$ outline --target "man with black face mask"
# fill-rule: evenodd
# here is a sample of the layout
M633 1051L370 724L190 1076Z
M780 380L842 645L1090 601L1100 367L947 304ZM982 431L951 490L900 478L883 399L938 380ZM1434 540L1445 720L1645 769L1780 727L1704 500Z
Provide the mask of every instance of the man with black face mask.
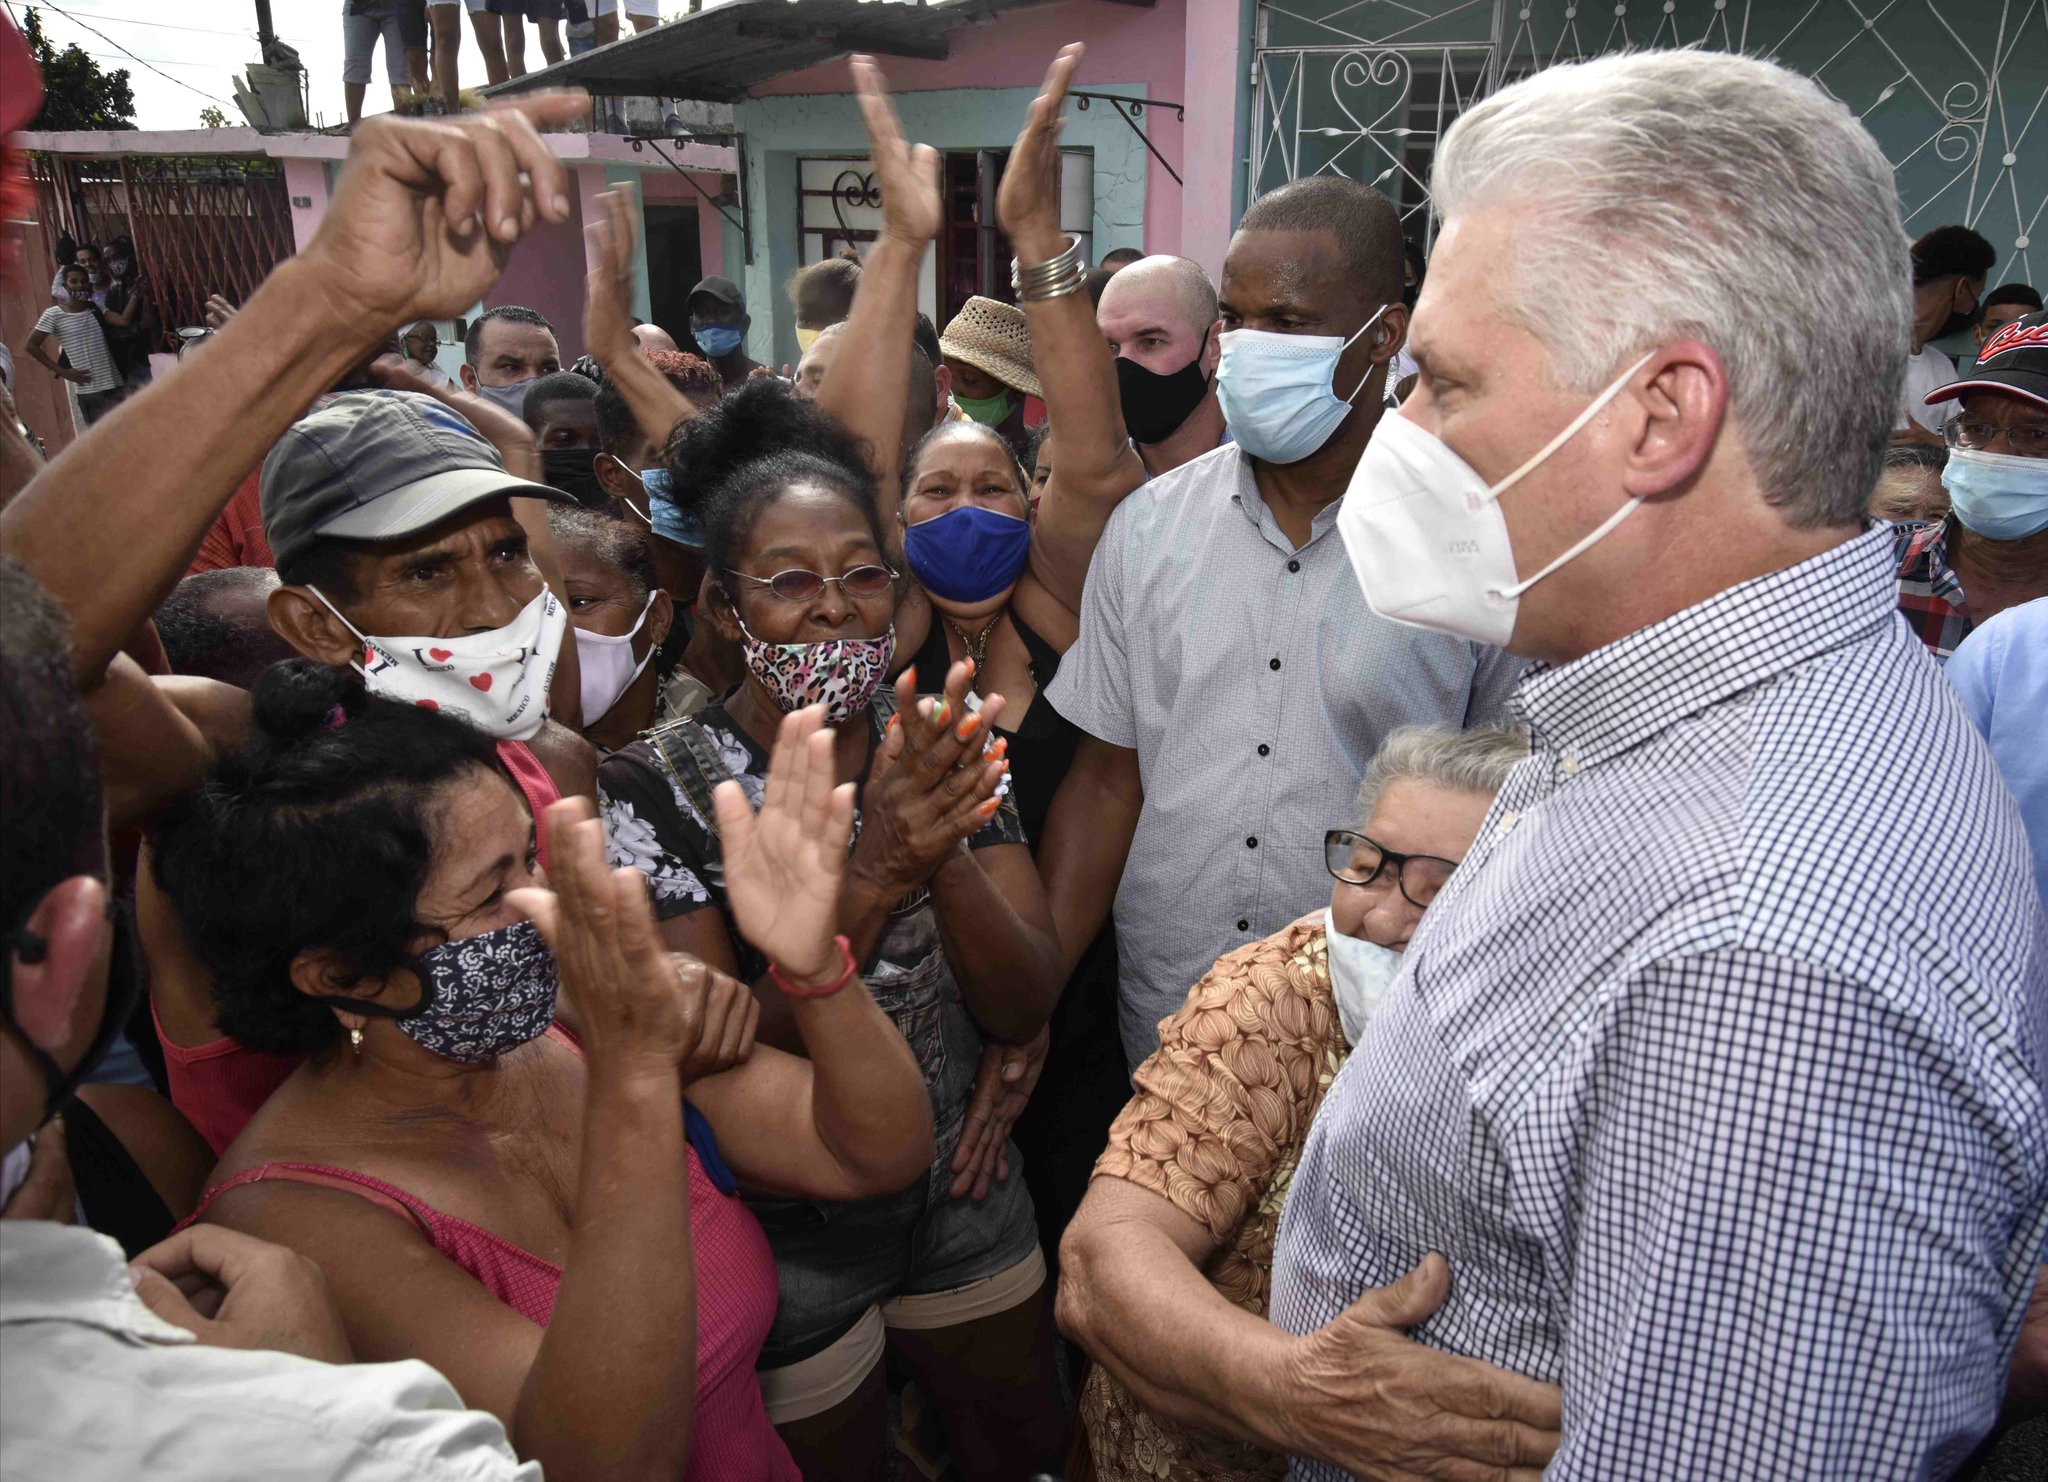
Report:
M601 507L610 499L595 473L595 460L602 446L596 409L597 385L589 378L575 372L566 371L544 376L532 384L523 402L522 417L535 436L543 460L544 482L591 508Z
M1105 286L1097 311L1097 321L1114 355L1124 422L1150 475L1157 477L1220 445L1227 435L1216 395L1215 375L1220 356L1216 291L1200 265L1187 258L1155 254L1123 267Z
M333 1479L468 1478L534 1482L539 1468L518 1463L496 1418L467 1410L444 1378L422 1364L358 1365L318 1269L286 1249L218 1227L192 1228L142 1252L131 1266L107 1235L46 1219L7 1217L0 1226L0 1468L8 1476ZM141 978L107 909L104 799L94 727L77 690L64 614L22 565L0 558L0 709L8 742L0 751L0 800L11 836L0 862L0 914L9 930L0 975L0 1148L13 1153L64 1107L134 1005Z
M1892 438L1941 445L1942 424L1954 413L1954 401L1927 406L1927 395L1957 379L1953 361L1929 343L1963 331L1975 321L1985 282L1996 261L1996 251L1986 239L1966 226L1949 225L1928 232L1913 244L1911 252L1913 283L1913 339L1899 415Z

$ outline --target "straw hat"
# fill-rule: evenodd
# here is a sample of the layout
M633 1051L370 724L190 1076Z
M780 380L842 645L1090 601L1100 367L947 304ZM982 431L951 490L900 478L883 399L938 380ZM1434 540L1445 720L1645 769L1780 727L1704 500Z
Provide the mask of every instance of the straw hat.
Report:
M1031 343L1024 313L1019 308L979 295L970 297L939 338L943 355L970 364L1011 388L1043 400L1043 388L1032 367Z

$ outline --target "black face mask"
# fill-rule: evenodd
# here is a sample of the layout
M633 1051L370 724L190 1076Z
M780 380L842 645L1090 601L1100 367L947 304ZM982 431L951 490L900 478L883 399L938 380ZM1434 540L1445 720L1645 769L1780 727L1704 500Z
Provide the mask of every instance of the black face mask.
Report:
M545 483L569 495L589 509L608 507L610 497L599 482L595 470L596 452L586 448L544 450L542 454Z
M1412 310L1419 296L1420 284L1416 283L1404 286L1401 297L1402 304Z
M0 1020L4 1020L42 1071L46 1084L45 1122L62 1110L76 1090L96 1068L140 1002L146 984L132 917L125 903L110 903L107 912L112 939L105 994L99 1026L78 1065L67 1071L25 1035L14 1015L11 973L0 974ZM13 953L25 962L39 962L47 952L47 944L25 929L16 933L11 942Z
M1200 370L1201 354L1176 372L1159 374L1127 357L1118 356L1115 361L1124 421L1130 436L1139 444L1157 444L1170 436L1182 426L1207 393L1211 379Z
M1975 327L1982 319L1982 305L1968 314L1952 311L1945 322L1932 338L1936 340L1945 339Z

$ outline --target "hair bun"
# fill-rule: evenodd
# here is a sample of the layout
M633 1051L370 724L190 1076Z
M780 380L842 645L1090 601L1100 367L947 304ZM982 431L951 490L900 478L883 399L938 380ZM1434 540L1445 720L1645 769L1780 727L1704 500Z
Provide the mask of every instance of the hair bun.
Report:
M868 476L861 442L813 401L798 398L786 383L772 376L748 381L726 395L714 411L681 424L666 454L682 508L693 512L720 482L760 459L787 452L804 452L843 466L852 478L864 481Z
M295 658L274 663L260 677L252 694L254 718L261 731L280 742L291 742L331 726L337 708L346 716L359 707L365 693L349 671L305 658Z

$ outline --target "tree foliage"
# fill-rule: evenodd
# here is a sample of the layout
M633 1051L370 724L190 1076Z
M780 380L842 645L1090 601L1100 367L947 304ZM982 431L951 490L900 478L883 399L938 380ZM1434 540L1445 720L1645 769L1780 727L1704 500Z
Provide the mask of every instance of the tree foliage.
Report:
M200 110L200 121L206 128L213 129L226 127L229 123L226 114L218 106L209 105Z
M58 51L45 35L37 9L26 8L23 31L41 76L44 92L43 107L29 127L41 131L103 130L134 129L135 107L127 69L105 70L75 42Z

